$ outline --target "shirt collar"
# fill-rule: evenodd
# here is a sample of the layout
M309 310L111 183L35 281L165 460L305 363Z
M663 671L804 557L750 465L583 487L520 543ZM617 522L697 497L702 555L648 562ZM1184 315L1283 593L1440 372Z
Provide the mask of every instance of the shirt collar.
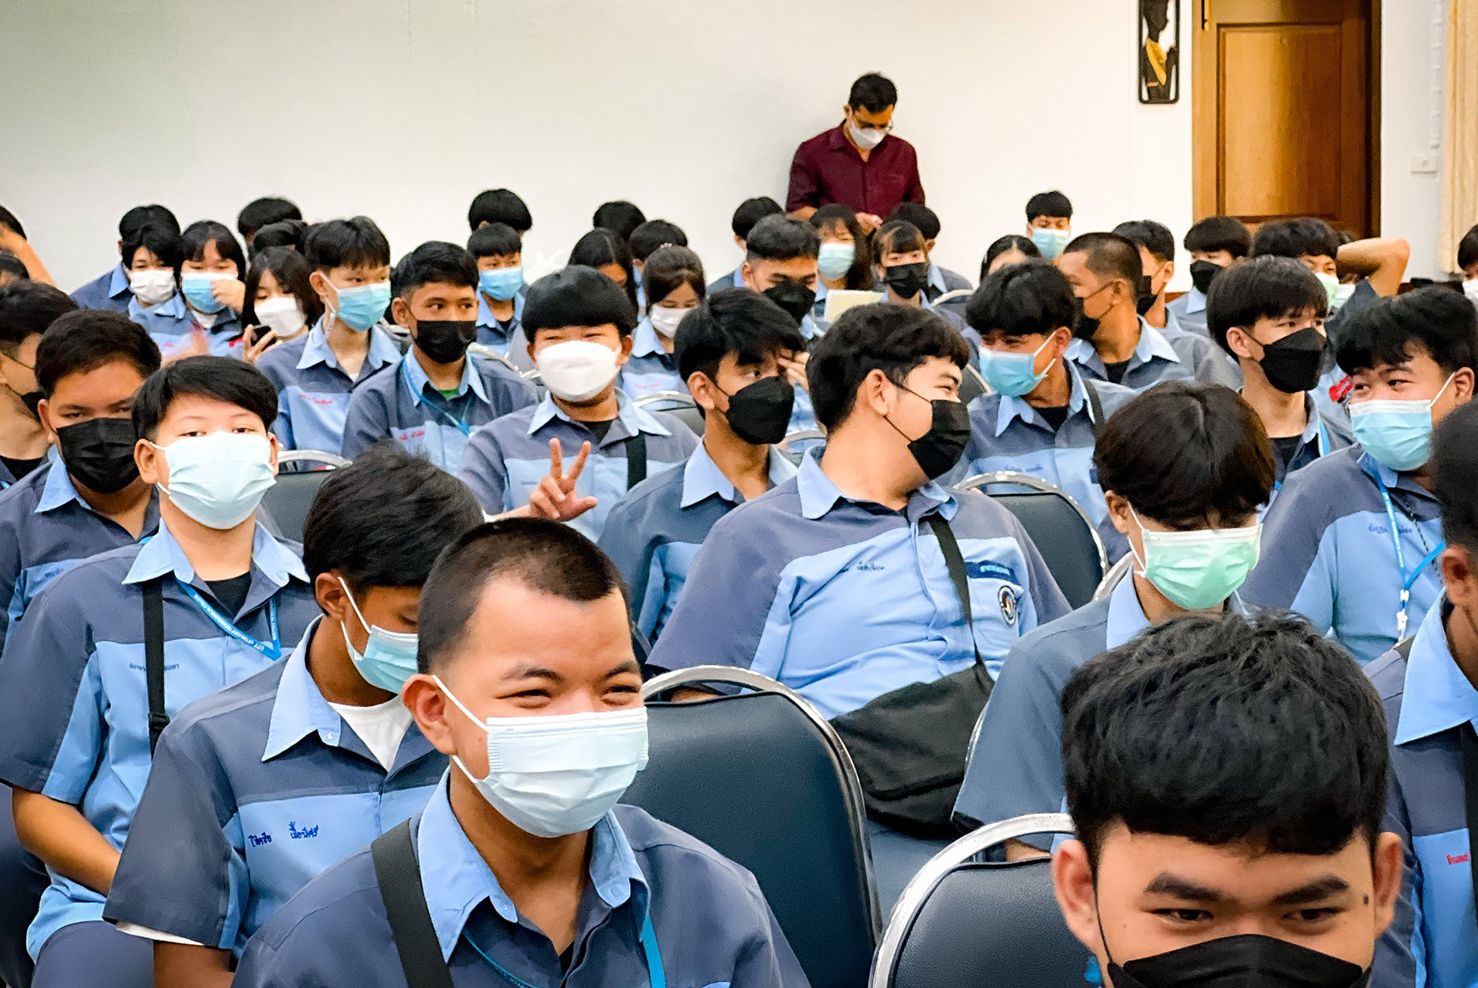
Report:
M637 407L625 393L617 387L616 393L618 408L617 422L625 429L625 436L612 437L608 432L607 438L627 438L641 432L662 436L671 436L670 431L648 413ZM574 422L554 401L551 395L546 394L535 408L527 431L527 435L532 435L556 417L566 422Z
M736 288L744 288L745 286L741 264L732 272L732 285Z
M342 370L337 359L326 340L325 315L311 328L305 339L304 348L297 365L297 369L306 369L320 363L337 370ZM402 355L398 346L390 336L377 327L369 329L369 342L366 360L366 367L379 368L400 359Z
M938 289L940 293L944 293L948 291L943 272L938 264L930 262L928 266L927 285Z
M1109 597L1109 607L1106 625L1105 644L1107 649L1117 648L1125 644L1151 625L1139 601L1133 577L1135 571L1132 567L1113 589ZM1233 593L1226 602L1228 609L1234 613L1246 616L1248 612L1245 604L1237 593Z
M656 332L649 317L644 317L633 332L633 342L632 357L643 357L657 354L666 355Z
M1045 421L1023 397L1001 395L997 415L995 430L995 436L1001 436L1014 419L1020 418L1024 423L1032 424ZM1087 403L1087 394L1080 375L1073 366L1072 361L1063 360L1070 380L1070 394L1067 408L1070 416L1080 411Z
M715 495L731 504L738 504L739 498L733 485L711 458L701 441L685 466L680 507L687 508ZM769 482L772 487L784 482L797 473L797 466L772 446L769 452Z
M1389 490L1402 490L1423 499L1436 501L1434 495L1425 488L1418 484L1407 474L1399 473L1380 463L1367 451L1362 451L1358 461L1359 466L1366 474Z
M307 667L308 648L316 629L323 623L321 616L311 622L301 640L284 664L271 710L268 732L261 761L265 762L285 752L310 734L317 733L324 743L330 746L338 746L342 730L342 720L324 698Z
M72 502L83 503L63 463L53 463L49 469L43 486L42 493L34 510L36 514L46 513Z
M109 297L116 299L131 294L131 281L121 263L112 270L108 291Z
M812 450L805 455L797 473L797 486L802 516L812 521L824 517L839 501L849 500L826 474L819 464L820 451ZM929 482L912 492L906 512L910 520L916 520L935 508L947 521L952 519L958 507L957 501L946 489L933 482Z
M1442 613L1447 610L1445 594L1428 612L1416 634L1407 663L1401 707L1394 742L1399 746L1469 722L1478 722L1478 693L1459 668L1449 650Z
M1187 295L1187 300L1185 309L1188 314L1200 313L1206 310L1207 306L1207 296L1193 287Z
M485 296L479 291L479 309L477 319L478 326L497 327L501 333L502 326L493 314ZM520 293L513 296L513 324L521 324L521 320L525 301L524 296Z
M181 292L178 290L168 299L151 307L147 310L151 313L170 316L179 319L187 318L188 312Z
M420 400L428 387L440 397L440 392L430 380L420 362L415 358L413 353L406 353L402 359L406 384L413 400ZM456 397L461 397L471 390L473 394L485 404L490 404L480 375L476 372L473 359L468 355L464 360L464 369L456 390Z
M1315 404L1311 395L1306 393L1305 400L1306 427L1301 437L1301 445L1306 445L1317 438L1320 434L1323 428L1322 418Z
M127 584L139 583L163 576L171 571L181 581L188 583L194 580L195 570L161 517L157 533L142 546L123 582ZM278 587L284 587L294 577L304 583L309 582L301 560L289 549L274 539L259 521L255 524L252 552L252 566Z
M449 960L475 907L487 901L503 921L513 924L519 920L516 906L502 889L496 877L467 836L452 811L448 794L449 775L444 775L421 816L417 843L422 889L444 959ZM608 812L592 827L588 870L593 890L612 910L632 899L634 886L645 891L636 901L649 901L649 890L630 843L613 814Z
M1139 364L1146 364L1156 357L1175 363L1181 362L1179 356L1161 330L1148 324L1141 316L1139 320L1140 338L1133 355Z

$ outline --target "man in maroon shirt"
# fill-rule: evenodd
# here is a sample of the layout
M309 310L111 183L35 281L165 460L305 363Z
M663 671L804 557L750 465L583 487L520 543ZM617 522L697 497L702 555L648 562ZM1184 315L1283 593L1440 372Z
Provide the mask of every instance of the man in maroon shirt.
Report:
M872 232L895 206L902 202L924 203L925 195L919 177L915 150L911 144L890 134L897 93L894 83L877 73L861 76L852 86L842 123L800 144L793 158L786 209L794 218L807 219L821 206L839 202L853 209L865 231Z

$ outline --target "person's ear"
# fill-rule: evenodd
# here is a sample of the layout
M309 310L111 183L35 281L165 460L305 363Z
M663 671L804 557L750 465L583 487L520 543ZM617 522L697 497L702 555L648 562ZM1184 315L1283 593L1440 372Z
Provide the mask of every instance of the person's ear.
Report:
M734 237L734 241L737 247L742 251L747 250L746 240L736 234Z
M278 473L279 467L280 441L269 425L265 435L269 445L269 461L271 469L274 475Z
M350 608L348 598L337 574L331 571L318 574L314 580L314 590L315 598L320 608L332 623L346 623Z
M163 452L146 439L140 438L135 445L134 456L142 482L151 485L161 484L168 487L168 466Z
M1227 343L1232 352L1236 356L1256 361L1258 359L1253 355L1250 345L1250 332L1245 327L1229 327L1226 335Z
M686 385L691 395L699 407L710 412L718 410L717 396L717 387L706 374L700 371L695 371L687 378Z
M1092 953L1101 958L1103 951L1093 873L1086 847L1079 840L1067 840L1062 843L1052 855L1051 872L1054 894L1069 931Z
M750 261L747 259L741 264L741 277L745 286L755 291L759 291L755 281L755 274L754 269Z
M896 399L896 388L881 370L875 368L867 374L860 388L859 401L865 400L878 416L885 418L892 413Z
M50 421L50 410L49 399L43 398L38 405L38 417L42 426L48 436L48 441L54 445L58 445L59 441L56 432Z
M618 366L623 366L629 361L634 345L634 338L630 333L621 337L620 344L617 353L617 360Z
M1162 269L1162 273L1163 277L1161 282L1160 291L1165 291L1173 278L1176 270L1174 260L1166 262Z
M1473 399L1475 388L1475 371L1471 368L1465 367L1459 369L1454 375L1452 385L1454 392L1454 405L1465 403Z
M535 353L535 344L531 341L526 344L526 349L530 360L536 364L537 364Z
M327 306L332 296L332 288L325 272L319 270L315 270L310 273L309 281L310 286Z
M1051 359L1048 364L1049 367L1065 357L1067 350L1070 346L1073 339L1071 327L1063 326L1054 330L1049 338L1049 344L1044 353L1050 355Z
M1404 848L1402 840L1396 833L1384 832L1378 835L1373 860L1373 896L1374 900L1376 933L1382 934L1392 921L1396 902L1402 884Z
M932 254L936 244L936 240L930 239L925 242L925 251L926 255Z
M123 255L123 240L120 238L117 242L117 248L121 260Z
M1465 548L1449 544L1438 557L1438 564L1448 599L1456 607L1470 614L1478 613L1478 575L1475 571L1473 560Z
M392 318L396 324L408 330L414 339L416 335L416 320L412 313L408 302L403 297L397 297L392 300L391 307Z
M446 755L456 754L453 734L447 719L456 713L443 692L431 675L417 672L406 680L402 690L402 701L410 711L418 727L429 742L440 752Z
M1108 511L1108 515L1113 527L1127 538L1137 530L1127 498L1113 491L1106 491L1104 496Z

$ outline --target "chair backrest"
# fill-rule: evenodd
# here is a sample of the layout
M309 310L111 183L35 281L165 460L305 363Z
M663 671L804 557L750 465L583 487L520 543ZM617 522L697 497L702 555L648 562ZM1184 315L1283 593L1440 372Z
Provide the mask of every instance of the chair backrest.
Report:
M814 988L857 988L865 983L881 923L867 847L862 793L850 757L828 723L803 699L782 685L748 670L711 666L662 675L647 683L650 760L622 799L699 838L753 873ZM756 690L689 703L669 703L651 699L679 685L725 682Z
M1090 602L1108 566L1103 544L1090 518L1070 495L1041 478L1013 472L996 472L973 476L957 486L962 490L979 490L997 485L1028 489L1022 492L990 492L990 496L1017 517L1033 540L1067 600L1075 608Z
M484 344L474 343L468 346L468 352L477 356L482 359L499 363L515 374L522 374L509 358Z
M1132 552L1125 555L1115 562L1105 575L1093 595L1093 600L1099 600L1107 597L1132 568L1136 562Z
M967 364L962 375L960 391L960 400L967 405L977 397L990 393L990 389L980 372L973 364Z
M794 431L786 435L777 447L781 453L797 465L801 463L808 450L824 445L826 436L821 429L804 429Z
M637 398L634 403L636 407L649 411L656 411L670 414L677 418L699 437L704 433L705 420L695 401L689 394L675 391L659 391Z
M308 512L319 488L334 469L349 465L350 461L336 454L313 450L290 450L279 453L279 473L275 484L268 489L262 500L262 506L283 537L301 543ZM307 469L307 464L323 464L320 469ZM283 466L294 466L298 469L282 470Z
M1011 863L983 863L976 860L982 852L1007 840L1042 833L1072 833L1071 819L1064 814L1036 814L988 825L960 839L934 857L905 889L884 932L869 988L1071 988L1083 985L1091 956L1067 928L1054 898L1047 857Z

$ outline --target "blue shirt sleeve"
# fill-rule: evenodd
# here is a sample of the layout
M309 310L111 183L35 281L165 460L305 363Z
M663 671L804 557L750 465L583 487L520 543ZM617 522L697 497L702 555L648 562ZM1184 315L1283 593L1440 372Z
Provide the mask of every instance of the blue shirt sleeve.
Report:
M632 618L642 633L650 638L667 592L660 568L654 565L657 541L652 532L643 524L641 508L630 496L619 501L611 510L598 542L599 547L610 557L622 574L629 588L629 607Z
M1416 988L1423 980L1418 973L1431 970L1423 938L1419 892L1420 872L1412 841L1409 817L1398 777L1393 770L1389 781L1386 812L1380 830L1400 836L1403 848L1403 861L1401 883L1392 921L1377 942L1369 988Z
M340 454L345 458L352 459L378 441L390 437L389 414L386 405L386 395L374 387L361 387L354 391L349 400Z
M509 510L516 506L507 503L508 475L502 451L491 428L485 428L474 433L464 451L458 475L470 488L486 512L496 514Z
M1259 563L1249 575L1241 591L1242 598L1250 603L1300 612L1321 634L1333 628L1337 561L1334 555L1332 528L1327 522L1328 492L1308 479L1321 473L1308 468L1289 475L1282 490L1265 516Z

